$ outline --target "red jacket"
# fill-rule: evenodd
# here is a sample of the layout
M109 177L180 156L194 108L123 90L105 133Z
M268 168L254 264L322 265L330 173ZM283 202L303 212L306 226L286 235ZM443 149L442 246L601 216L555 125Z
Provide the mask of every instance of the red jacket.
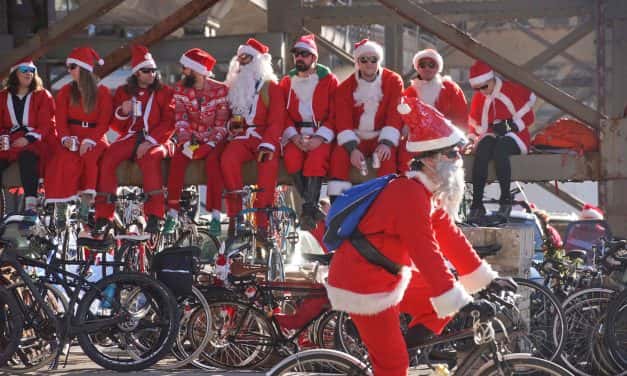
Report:
M287 100L286 130L282 133L284 142L298 134L299 130L294 126L295 122L314 122L322 124L316 129L302 127L300 132L304 134L315 134L325 139L327 143L334 139L335 107L335 93L338 85L338 81L334 74L325 66L317 64L316 72L307 79L315 84L312 93L307 91L306 84L294 83L297 80L304 80L297 76L297 71L294 69L280 81L280 85ZM298 95L306 95L311 94L311 96L306 103L301 101ZM299 94L299 87L303 87L304 94Z
M372 102L373 107L369 109L362 103L357 103L354 96L358 87L357 73L350 76L340 84L336 92L336 131L338 144L342 145L350 141L366 140L376 138L380 141L385 139L398 146L402 121L397 109L403 89L402 78L396 73L384 67L374 82L370 84L360 79L359 84L370 86L370 90L380 89L381 97L378 103Z
M481 290L490 283L496 274L487 263L481 261L466 238L445 211L433 206L432 190L435 184L419 171L416 178L399 178L393 181L381 192L360 222L358 228L379 251L393 261L404 266L400 275L393 275L381 267L370 263L359 254L349 241L344 241L336 251L331 262L328 279L327 292L334 309L358 314L371 315L381 312L399 303L402 299L411 278L422 278L430 287L430 304L441 319L450 316L473 299L467 294ZM454 265L461 278L457 283L445 263L444 256Z
M228 88L225 84L206 78L204 87L199 90L185 86L179 81L174 87L174 99L175 105L174 110L176 134L178 144L182 144L190 140L192 135L201 143L209 143L214 146L225 139L227 134L226 125L230 117L230 113L227 100Z
M158 91L154 92L144 89L140 89L136 97L142 104L142 116L137 118L130 116L123 116L120 111L122 103L134 97L127 91L127 85L122 85L116 89L113 100L113 105L115 109L111 126L120 136L120 140L128 138L142 129L146 132L146 140L154 144L163 144L168 141L174 131L174 103L172 98L173 90L164 84Z
M103 86L98 86L96 105L91 113L85 113L81 103L75 104L71 104L71 83L62 87L56 97L56 119L57 133L62 143L65 138L72 136L77 136L81 144L83 141L94 144L98 142L107 142L105 135L109 127L112 111L112 104L111 95L109 89ZM95 123L95 127L77 124L70 124L68 120L74 120L89 123Z
M50 92L44 89L29 93L26 98L23 116L21 120L22 127L20 127L14 111L12 97L8 89L0 90L0 134L9 134L12 141L23 136L28 136L37 139L25 148L38 149L39 141L46 139L50 134L54 133L55 125L55 105L54 100Z
M512 138L518 145L523 155L526 154L530 145L530 137L529 128L533 123L535 119L533 108L536 98L534 94L526 88L518 84L508 81L503 81L497 77L493 94L486 96L478 91L473 97L471 102L470 117L469 121L472 133L479 137L487 135L493 135L492 128L492 124L500 120L512 119L518 129L518 133L510 132L506 135Z
M438 74L429 82L418 80L413 80L411 85L404 91L404 96L411 97L419 97L418 93L421 93L420 97L421 101L434 107L439 111L456 126L464 130L468 130L468 106L467 101L463 92L457 83L447 76L443 77Z

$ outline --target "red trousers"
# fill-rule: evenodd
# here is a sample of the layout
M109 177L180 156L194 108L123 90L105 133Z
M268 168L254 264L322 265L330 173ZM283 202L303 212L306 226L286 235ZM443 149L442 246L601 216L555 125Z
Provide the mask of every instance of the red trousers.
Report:
M303 176L308 177L326 177L329 166L329 159L331 151L331 144L327 143L323 143L315 149L308 152L303 151L297 147L294 143L290 142L284 147L284 165L289 175L303 170Z
M400 313L407 313L411 315L413 321L409 324L410 328L420 323L435 333L440 333L451 319L449 318L439 319L431 306L430 299L433 295L430 287L419 274L414 272L410 283L400 304L394 306L374 315L364 315L350 314L351 318L355 324L362 340L366 346L372 363L375 376L406 376L409 363L405 341L401 331L399 317Z
M226 146L221 158L221 166L224 179L224 184L227 191L236 190L243 188L243 179L241 169L243 164L249 161L256 160L258 153L257 149L262 140L253 137L246 139L238 139L230 141ZM257 163L258 186L264 191L256 194L256 199L254 205L255 208L260 208L272 206L274 199L275 187L277 183L279 167L279 153L275 152L272 159ZM242 202L240 196L231 195L227 197L227 214L231 217L236 216L242 209ZM267 216L261 213L257 213L256 218L258 227L267 228Z
M55 147L52 158L47 163L45 171L46 200L49 202L66 202L71 200L82 191L89 193L95 194L99 170L99 161L106 147L105 142L98 142L93 149L86 153L81 157L78 152L72 152L62 146Z
M216 147L211 150L206 157L205 162L205 169L207 178L206 189L206 207L208 211L215 210L222 211L222 193L224 189L224 185L220 163L220 159L225 147L225 143L219 143ZM168 191L167 202L168 208L177 210L180 209L180 204L181 192L183 188L186 169L192 160L182 153L182 148L178 148L171 159L168 182Z
M162 219L165 211L161 163L166 154L165 148L161 145L155 145L141 158L136 161L142 171L143 181L143 189L145 193L154 192L144 204L144 209L145 215L154 215ZM102 157L100 165L100 174L98 184L98 193L104 193L115 194L118 186L116 170L120 163L133 157L133 153L135 149L136 136L111 144ZM106 196L98 196L96 200L96 218L102 218L113 219L115 207L115 204L107 202Z
M350 156L344 147L336 143L331 156L332 162L329 171L329 177L333 179L347 181L349 180L349 174L351 166L350 160ZM389 159L381 161L381 165L377 172L377 176L381 176L397 172L397 154L396 147L391 147L391 155ZM358 148L364 155L366 158L372 155L379 144L378 140L376 138L371 140L363 140L359 143ZM371 169L370 164L367 168Z

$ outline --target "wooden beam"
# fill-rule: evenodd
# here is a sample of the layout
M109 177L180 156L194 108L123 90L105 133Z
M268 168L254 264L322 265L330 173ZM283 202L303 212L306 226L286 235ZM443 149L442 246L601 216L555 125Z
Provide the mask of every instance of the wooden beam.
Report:
M316 42L320 45L336 55L346 63L351 66L354 62L353 56L346 51L339 47L335 45L332 41L328 40L306 28L303 28L303 31L308 34L311 33L315 35Z
M177 29L198 15L218 2L220 0L191 0L183 6L141 35L135 38L126 44L118 48L104 58L106 64L95 71L100 77L104 77L116 70L129 60L131 56L130 46L133 44L140 44L145 46L149 46L168 36Z
M91 0L83 2L79 8L73 11L51 27L40 31L34 36L20 46L7 53L0 62L0 77L7 77L10 67L17 62L29 56L36 59L43 55L51 48L55 46L74 33L86 26L89 22L106 13L124 0Z
M581 210L585 203L585 202L576 196L569 193L561 189L559 189L559 185L553 184L549 182L540 182L536 184L546 191L554 195L569 205Z
M467 34L453 26L443 21L415 3L402 0L377 0L382 4L393 10L404 19L418 25L439 37L468 55L476 59L481 59L491 66L494 70L513 80L522 84L547 101L552 104L595 128L599 128L601 119L605 119L604 115L581 103L577 102L574 98L548 83L535 77L532 73L527 71L484 46Z

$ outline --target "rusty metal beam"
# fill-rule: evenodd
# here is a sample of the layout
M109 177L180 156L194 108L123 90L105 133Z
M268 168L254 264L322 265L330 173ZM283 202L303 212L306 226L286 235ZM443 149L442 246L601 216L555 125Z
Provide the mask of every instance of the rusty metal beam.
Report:
M189 2L170 15L141 35L128 42L127 44L121 46L105 57L105 65L99 68L96 72L100 77L104 77L116 70L129 60L131 56L130 46L133 44L140 44L145 46L149 46L161 40L169 35L181 26L218 2L220 0L190 0Z
M353 56L346 51L335 45L332 41L328 40L306 28L302 28L304 32L309 34L310 33L315 35L316 42L321 46L338 56L345 62L349 65L352 65L354 62Z
M79 8L73 11L51 27L40 31L34 36L19 47L12 50L6 54L0 62L0 77L6 77L11 66L22 59L31 56L34 60L43 55L51 48L55 46L74 33L86 26L89 22L106 13L124 0L92 0L82 4Z
M511 62L490 49L484 46L467 34L451 25L443 21L415 3L401 0L377 0L382 4L393 10L404 19L418 25L439 37L468 55L476 59L481 59L491 66L496 71L511 79L524 85L548 102L590 125L596 128L600 127L600 121L606 116L591 108L578 102L574 98L548 83L536 77L531 73Z

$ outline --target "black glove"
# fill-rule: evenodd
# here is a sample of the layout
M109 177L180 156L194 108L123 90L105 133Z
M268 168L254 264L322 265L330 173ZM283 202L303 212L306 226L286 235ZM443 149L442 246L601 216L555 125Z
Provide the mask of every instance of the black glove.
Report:
M514 281L512 277L496 277L490 284L488 287L488 290L496 292L508 291L513 292L517 292L518 284Z
M493 132L498 136L505 136L506 133L512 130L512 128L510 125L510 121L506 120L502 120L502 121L497 122L492 125Z
M475 311L479 313L479 320L485 320L491 318L495 316L497 311L495 305L491 302L485 299L477 299L463 307L460 312L471 315L472 312Z

